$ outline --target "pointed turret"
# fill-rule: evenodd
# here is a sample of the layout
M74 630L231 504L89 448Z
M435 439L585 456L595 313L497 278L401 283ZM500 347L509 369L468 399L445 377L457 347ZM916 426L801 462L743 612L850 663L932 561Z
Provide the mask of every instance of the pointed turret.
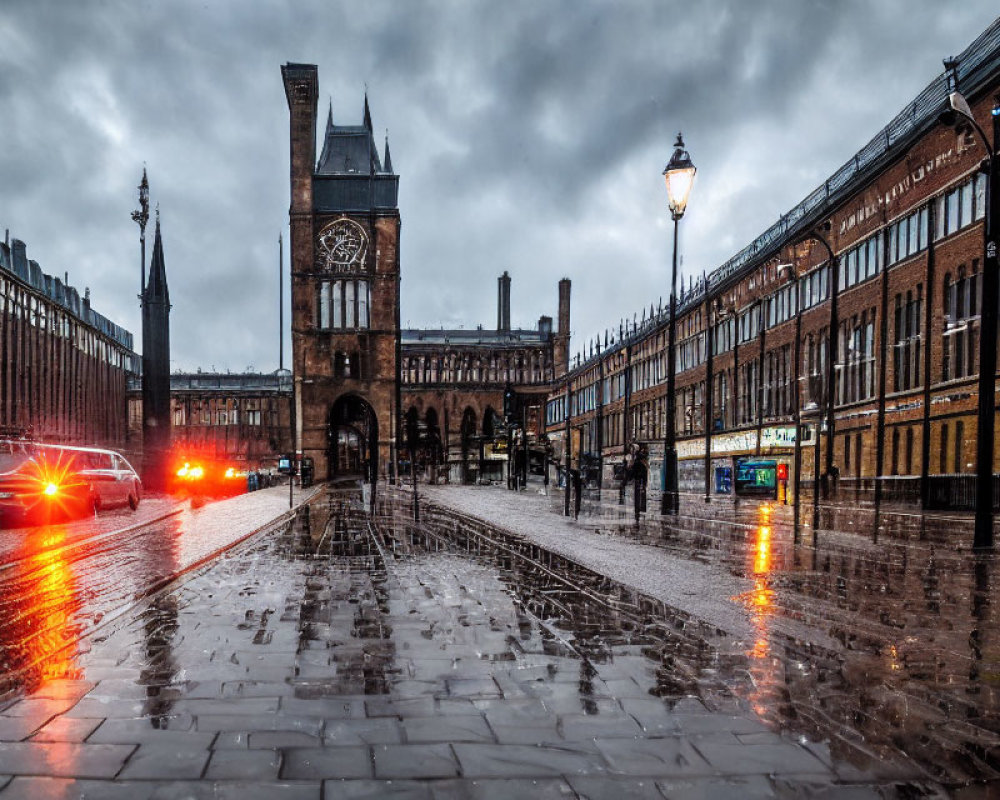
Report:
M386 129L384 153L383 171L392 175L393 171L389 147L388 137L388 133Z
M153 252L150 267L149 278L146 290L146 303L161 302L169 305L169 293L167 283L160 226L159 210L157 209Z
M329 135L333 128L332 109L332 95L329 100L328 116L326 128L326 135Z
M366 89L364 99L364 126L369 132L373 132L373 128L367 93Z

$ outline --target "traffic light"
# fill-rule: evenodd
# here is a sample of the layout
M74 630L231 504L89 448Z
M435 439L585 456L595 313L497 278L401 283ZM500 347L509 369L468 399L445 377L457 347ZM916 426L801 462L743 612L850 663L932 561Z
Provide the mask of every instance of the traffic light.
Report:
M503 411L505 422L509 422L514 412L514 408L515 394L512 388L508 385L505 390L503 401Z

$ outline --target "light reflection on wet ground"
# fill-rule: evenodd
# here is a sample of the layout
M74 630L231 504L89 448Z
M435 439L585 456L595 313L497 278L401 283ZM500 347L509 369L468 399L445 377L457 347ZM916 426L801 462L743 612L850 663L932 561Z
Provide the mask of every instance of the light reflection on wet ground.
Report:
M354 497L336 493L307 507L294 525L238 546L216 563L155 597L71 658L62 655L39 667L36 695L0 713L0 740L101 749L106 778L121 781L224 781L251 776L258 783L349 778L358 794L381 795L391 779L419 796L430 796L440 779L547 780L532 790L584 796L600 786L605 793L671 797L673 791L706 791L717 796L805 796L838 781L860 789L900 782L902 794L921 795L928 773L955 785L968 777L989 778L987 747L960 761L975 725L938 704L940 725L918 728L918 716L887 714L891 679L907 672L902 698L922 697L908 657L922 642L870 656L886 622L868 623L857 598L873 593L872 576L884 578L874 551L862 565L805 570L769 518L729 542L723 562L751 579L752 589L734 598L748 613L754 638L739 642L713 626L481 522L428 507L420 530L408 524L406 505L384 504L373 528ZM948 614L988 660L989 573L978 574L980 629L969 635L949 594L955 572L936 564L930 584L911 563L928 592L915 599L923 611L932 597L937 615ZM65 598L63 623L90 612L87 585L65 568L40 565L22 591ZM9 725L55 686L72 699L33 724ZM47 774L27 754L0 746L0 773ZM793 617L803 630L815 624L841 646L834 649L786 633L776 621ZM984 664L975 678L968 672L958 693L983 683ZM781 734L809 734L813 743ZM945 733L961 746L948 751ZM835 609L839 630L826 618ZM160 546L161 561L175 550Z

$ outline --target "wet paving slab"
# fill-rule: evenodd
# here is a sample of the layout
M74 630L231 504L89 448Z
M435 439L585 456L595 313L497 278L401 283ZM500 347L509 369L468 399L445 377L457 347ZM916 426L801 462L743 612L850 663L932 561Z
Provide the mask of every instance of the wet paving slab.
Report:
M865 748L863 739L846 743L759 712L768 706L792 707L777 677L753 662L718 629L541 548L529 547L489 525L473 526L439 511L414 528L401 501L383 502L374 521L366 517L357 497L335 493L315 499L288 525L256 535L150 597L113 623L47 662L33 691L12 696L0 710L0 775L8 776L0 797L13 797L701 797L931 797L940 790L925 768L911 759Z

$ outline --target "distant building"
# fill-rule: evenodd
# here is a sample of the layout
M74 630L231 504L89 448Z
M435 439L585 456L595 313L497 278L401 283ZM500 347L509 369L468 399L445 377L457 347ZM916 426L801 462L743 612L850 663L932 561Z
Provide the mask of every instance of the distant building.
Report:
M241 470L265 469L275 467L279 455L291 450L291 374L286 370L273 373L175 373L170 375L170 415L173 453L196 454L219 461L224 461ZM142 424L142 396L138 380L132 380L129 393L130 417L133 434L138 434Z
M139 442L130 435L127 423L126 379L138 372L138 358L133 349L133 335L91 308L89 288L81 298L64 273L63 279L44 273L36 262L27 258L25 242L8 238L0 244L0 432L4 435L30 434L39 440L110 447L134 455Z

